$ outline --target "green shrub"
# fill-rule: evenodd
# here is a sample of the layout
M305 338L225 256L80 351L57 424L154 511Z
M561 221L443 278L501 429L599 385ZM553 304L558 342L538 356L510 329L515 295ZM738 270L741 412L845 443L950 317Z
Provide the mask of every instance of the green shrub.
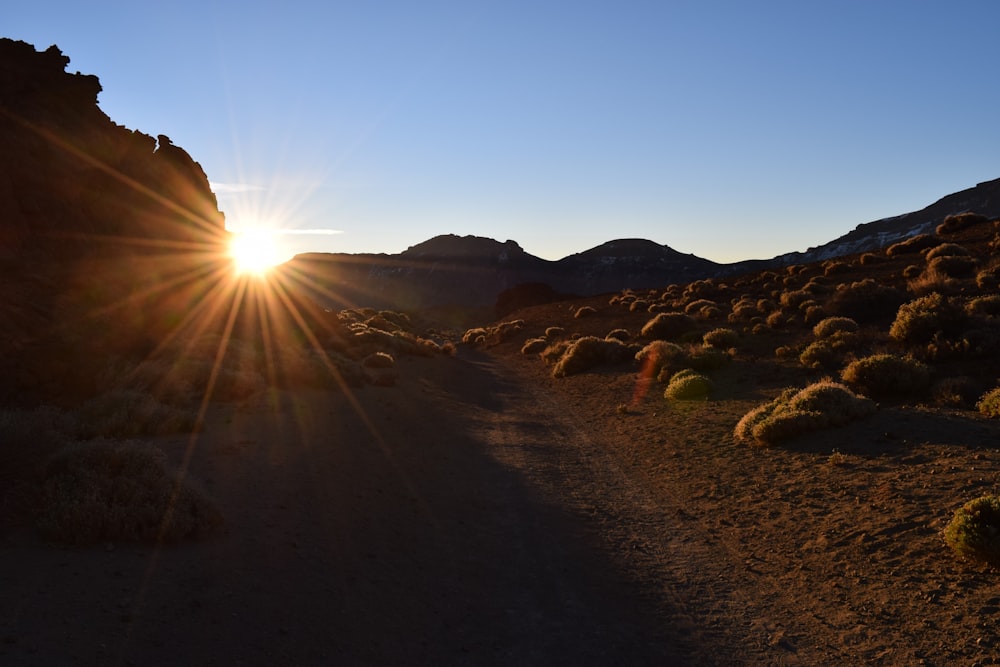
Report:
M952 519L944 530L944 541L960 556L983 562L993 566L1000 566L1000 498L990 495L985 495L968 502L956 511Z
M703 343L707 346L720 349L728 349L733 347L739 342L739 336L737 332L729 328L717 328L704 334L703 339Z
M927 388L931 380L930 368L925 364L915 359L891 354L876 354L853 361L841 372L841 379L849 385L872 397L904 396L919 393Z
M679 337L684 334L696 330L695 320L688 315L681 313L659 313L645 324L641 331L641 337L665 340Z
M768 445L814 430L839 426L872 414L875 410L875 405L871 400L855 394L843 385L823 380L800 390L788 389L771 402L761 405L747 413L735 427L734 436L737 441L751 444Z
M45 538L62 543L83 544L112 540L135 541L173 541L205 535L217 529L222 523L221 515L210 499L186 478L181 478L167 468L162 451L150 445L134 442L116 442L98 440L68 446L52 457L47 468L42 491L42 507L38 525Z
M707 399L713 388L713 384L709 378L691 370L682 370L674 375L670 380L664 392L665 398L673 400L702 400Z
M620 341L603 339L592 336L584 336L572 342L553 369L553 376L558 378L579 373L602 364L618 363L627 359L630 349Z
M533 338L527 340L521 348L521 353L524 355L530 355L542 353L549 345L547 338Z
M977 410L984 416L992 418L1000 417L1000 387L991 390L984 394L976 404Z
M857 322L851 318L835 316L826 318L818 322L813 328L813 335L817 338L827 338L839 332L845 332L852 333L857 332L859 328Z

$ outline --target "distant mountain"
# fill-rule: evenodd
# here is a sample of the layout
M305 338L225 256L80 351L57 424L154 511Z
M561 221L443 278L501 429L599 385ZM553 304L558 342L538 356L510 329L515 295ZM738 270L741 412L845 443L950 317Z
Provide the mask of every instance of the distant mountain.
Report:
M324 287L318 298L335 307L362 305L409 310L444 307L482 308L492 306L500 293L525 284L543 284L549 286L553 294L591 294L633 288L659 287L674 282L685 282L715 274L721 265L646 240L630 239L611 241L590 250L555 261L544 260L526 252L514 241L499 242L486 237L442 235L411 247L396 255L310 253L297 256L284 268L291 273L309 276Z
M787 253L769 260L741 262L731 265L728 272L738 273L750 269L808 263L884 248L898 241L923 233L933 233L936 227L949 215L967 212L975 212L991 218L1000 217L1000 178L978 184L974 187L946 196L921 210L858 225L854 230L825 244L800 252Z

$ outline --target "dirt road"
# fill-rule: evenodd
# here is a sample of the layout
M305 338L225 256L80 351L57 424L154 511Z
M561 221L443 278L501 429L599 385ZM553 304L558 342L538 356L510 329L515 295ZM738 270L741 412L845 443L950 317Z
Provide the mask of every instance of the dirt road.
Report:
M4 606L0 616L0 661L14 664L270 664L599 665L690 664L698 635L680 624L679 598L663 592L683 587L635 575L643 559L661 559L664 542L632 518L616 515L614 508L642 504L642 489L621 478L600 448L555 398L542 395L488 358L471 354L456 359L402 360L397 387L359 389L351 399L325 392L286 395L279 406L215 406L205 430L193 442L183 436L157 441L178 462L188 446L194 447L190 471L217 500L228 521L224 533L205 542L159 548L118 544L86 549L59 549L44 545L30 532L5 536L0 553Z

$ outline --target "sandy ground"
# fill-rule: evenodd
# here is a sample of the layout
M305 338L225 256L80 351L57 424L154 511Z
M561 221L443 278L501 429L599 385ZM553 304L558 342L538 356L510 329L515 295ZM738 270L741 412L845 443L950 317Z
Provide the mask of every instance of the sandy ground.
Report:
M634 369L626 365L556 381L540 361L520 356L517 340L485 352L463 349L458 358L402 359L397 386L362 388L349 397L326 392L288 394L277 408L262 403L214 406L203 434L156 441L178 463L192 447L190 472L217 500L228 521L223 534L203 542L160 548L120 544L78 550L47 547L28 529L2 536L0 661L9 664L688 665L1000 664L999 599L995 572L954 558L939 535L955 508L978 494L997 491L999 425L969 413L885 405L872 418L771 449L750 449L732 442L732 427L743 414L786 382L781 367L738 361L715 377L720 391L712 401L669 405L655 388L643 394Z

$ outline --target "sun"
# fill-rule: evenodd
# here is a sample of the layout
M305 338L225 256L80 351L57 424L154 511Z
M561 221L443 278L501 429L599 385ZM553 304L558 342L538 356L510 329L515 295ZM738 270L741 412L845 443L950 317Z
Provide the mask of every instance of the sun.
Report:
M229 253L234 263L234 267L237 273L244 274L263 275L276 265L287 260L278 234L272 230L260 228L243 231L233 235L229 244Z

